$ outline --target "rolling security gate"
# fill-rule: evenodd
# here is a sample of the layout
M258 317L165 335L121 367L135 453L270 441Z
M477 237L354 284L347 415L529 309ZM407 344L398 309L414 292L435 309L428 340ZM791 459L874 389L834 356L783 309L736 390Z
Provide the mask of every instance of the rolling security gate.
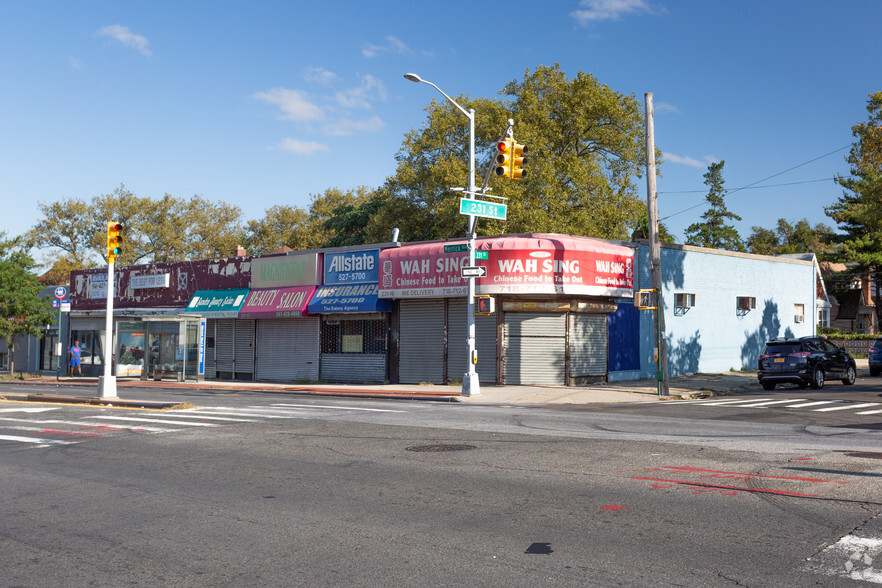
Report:
M444 384L445 316L445 301L441 299L422 300L418 299L406 299L400 301L399 312L400 323L399 330L399 383L414 384L422 382L429 382L437 384Z
M569 373L571 378L606 376L608 369L608 314L598 314L570 313L570 328L569 332L570 358Z
M448 299L447 314L447 376L449 380L460 380L467 371L468 352L467 337L467 300L459 299ZM495 383L496 379L497 347L497 321L496 314L482 316L475 316L475 326L476 348L478 355L478 361L476 367L480 382L487 383Z
M290 319L257 319L257 366L256 380L286 382L302 380L317 381L319 374L319 319L315 317Z
M505 384L516 385L530 384L535 385L565 385L567 313L550 313L506 312L504 316L503 357L503 376Z
M254 372L254 355L255 321L248 319L218 319L216 323L215 344L215 366L217 378L224 379L252 380Z

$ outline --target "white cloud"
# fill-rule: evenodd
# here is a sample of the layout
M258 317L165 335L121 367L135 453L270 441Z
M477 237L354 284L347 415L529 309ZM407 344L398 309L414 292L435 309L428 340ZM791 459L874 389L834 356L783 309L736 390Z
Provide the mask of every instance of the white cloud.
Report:
M312 141L303 141L291 138L285 138L280 143L270 148L289 152L298 155L311 155L319 151L326 151L330 149L327 145Z
M360 86L336 93L335 98L338 104L345 108L353 108L370 109L371 105L370 100L385 100L387 93L384 84L378 79L369 75L364 75L361 79L361 84Z
M264 92L254 93L253 97L279 107L282 112L281 118L285 120L300 121L308 121L323 120L325 117L324 110L310 101L306 93L298 90L282 88L275 88Z
M77 70L83 70L84 67L82 62L78 59L70 56L68 58L68 63L71 68Z
M679 109L675 106L668 103L662 102L658 102L653 104L653 108L654 112L661 113L667 113L680 114Z
M375 132L385 127L385 122L377 116L368 119L357 121L346 118L341 119L325 126L323 129L326 134L334 136L342 136L365 132Z
M668 152L663 152L662 155L665 160L669 162L676 163L698 168L703 168L707 166L707 163L687 156L681 156ZM707 161L709 157L705 156L704 160Z
M592 21L613 20L618 20L624 15L651 12L651 9L645 0L580 0L579 5L585 8L574 11L570 15L577 20L580 24L585 25Z
M322 85L328 85L340 78L337 75L320 67L312 67L304 69L303 76L304 80L310 83L316 83Z
M376 45L366 42L362 49L363 56L369 58L376 57L382 53L401 54L408 54L413 52L406 44L399 39L393 36L387 36L385 39L386 43L383 45Z
M149 47L149 42L146 37L131 32L128 27L116 24L103 27L96 33L100 36L107 37L119 42L125 46L139 51L141 54L150 57L152 53Z

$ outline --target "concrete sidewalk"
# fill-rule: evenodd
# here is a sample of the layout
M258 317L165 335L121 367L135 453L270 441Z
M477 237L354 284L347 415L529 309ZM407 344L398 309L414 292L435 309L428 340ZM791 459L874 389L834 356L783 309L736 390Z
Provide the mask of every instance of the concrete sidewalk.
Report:
M224 381L186 382L163 381L159 382L122 378L117 379L118 399L97 399L97 378L45 377L19 381L21 392L0 393L1 399L38 402L61 402L99 404L112 404L116 406L139 406L164 404L153 401L138 401L138 390L182 390L212 392L230 391L266 393L457 402L469 404L513 405L578 404L674 401L679 399L708 397L731 394L758 386L754 372L727 372L716 374L696 374L671 378L669 382L670 396L664 397L658 396L658 383L654 379L609 383L602 383L579 387L555 386L498 386L490 384L482 385L479 395L461 396L461 386L431 385L376 385L306 384L302 385ZM29 393L28 388L36 385L57 387L50 393Z

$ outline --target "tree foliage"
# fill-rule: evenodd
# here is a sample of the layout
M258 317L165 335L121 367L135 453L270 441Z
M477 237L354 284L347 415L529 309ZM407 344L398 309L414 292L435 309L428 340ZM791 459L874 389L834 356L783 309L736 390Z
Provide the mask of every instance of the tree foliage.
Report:
M726 192L722 173L725 161L709 164L708 172L704 174L705 184L710 188L706 198L711 207L702 216L703 222L691 224L686 230L686 244L690 245L734 251L745 251L740 235L734 226L727 224L727 220L741 220L741 217L728 210L724 200Z
M838 254L842 261L855 263L860 270L874 275L876 283L876 317L882 320L882 223L882 91L870 95L867 104L868 120L852 127L852 134L855 140L846 159L850 167L850 176L837 175L836 180L844 189L843 195L832 205L825 209L826 214L835 221L840 232L837 236Z
M32 271L36 265L31 257L24 252L20 246L20 239L7 239L5 233L0 233L0 337L5 338L10 352L10 371L14 371L14 339L16 335L25 334L41 337L42 333L40 327L54 322L54 315L49 298L41 299L39 295L43 288Z
M834 233L832 228L822 223L812 226L806 218L792 224L780 217L774 229L768 229L757 226L752 226L752 232L746 242L747 250L751 253L763 255L773 255L803 253L814 253L819 256L830 253L833 249L832 242L834 238Z
M80 198L72 198L39 205L44 218L35 225L27 235L29 245L54 250L57 254L49 263L61 263L75 270L106 262L106 230L108 221L117 221L123 225L123 253L117 262L123 265L216 257L230 255L241 237L241 211L237 206L209 201L197 195L189 199L178 198L167 194L158 199L137 196L122 185L110 194L97 195L88 201Z
M633 179L642 175L644 125L640 103L632 96L614 92L591 75L580 72L569 80L558 65L527 70L522 79L509 82L501 92L502 99L471 99L465 95L454 98L462 107L475 109L477 178L479 188L495 154L492 148L501 137L509 119L514 119L514 139L528 147L527 179L518 182L491 177L492 195L507 198L508 212L506 222L481 219L478 231L484 234L531 232L556 232L625 240L636 226L642 206ZM384 185L384 201L373 219L373 236L378 230L387 236L395 226L400 228L404 241L463 236L467 223L459 213L459 194L449 188L467 186L469 132L467 119L447 100L431 100L426 125L407 134L397 158L398 170Z

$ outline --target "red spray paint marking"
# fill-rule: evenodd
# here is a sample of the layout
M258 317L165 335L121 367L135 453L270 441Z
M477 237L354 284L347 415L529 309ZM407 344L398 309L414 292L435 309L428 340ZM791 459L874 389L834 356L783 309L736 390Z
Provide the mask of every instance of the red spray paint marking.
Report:
M612 511L621 510L629 508L627 505L607 505L599 508L601 509L599 510L605 510Z
M664 466L661 468L652 469L646 468L645 471L656 471L673 470L704 474L711 474L703 477L725 478L730 477L757 478L762 478L797 481L814 482L844 484L848 484L848 482L842 481L835 481L819 479L798 477L789 477L755 474L709 470L689 467L669 466Z
M680 480L663 479L653 478L634 477L633 479L690 486L702 488L716 489L740 491L756 493L763 493L787 496L800 497L818 497L815 495L789 492L760 488L754 488L731 486L706 484Z

